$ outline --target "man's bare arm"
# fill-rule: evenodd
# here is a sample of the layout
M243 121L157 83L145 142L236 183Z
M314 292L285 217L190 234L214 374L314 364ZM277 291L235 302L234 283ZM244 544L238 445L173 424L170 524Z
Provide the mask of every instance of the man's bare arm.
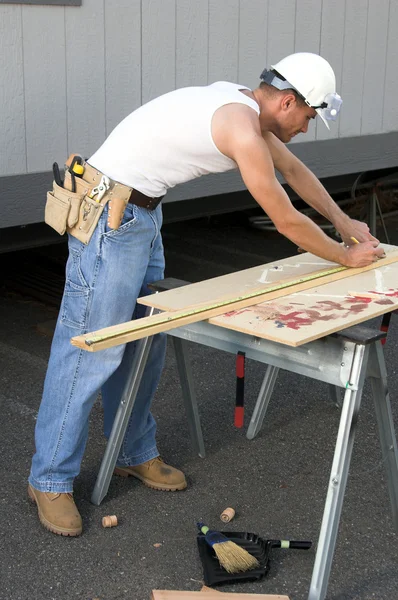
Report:
M371 263L375 257L374 243L362 244L348 249L330 238L312 221L294 208L289 198L275 177L273 160L269 149L261 135L257 116L252 109L238 105L229 105L218 111L213 119L212 132L214 141L221 152L236 161L244 181L247 187L255 199L273 221L278 231L302 248L323 258L349 266L364 266Z
M344 242L349 243L352 236L356 238L360 241L377 241L370 233L367 225L352 219L341 210L328 193L322 184L310 170L279 140L271 133L266 133L264 138L270 150L275 167L283 176L292 189L306 202L331 222L342 237Z

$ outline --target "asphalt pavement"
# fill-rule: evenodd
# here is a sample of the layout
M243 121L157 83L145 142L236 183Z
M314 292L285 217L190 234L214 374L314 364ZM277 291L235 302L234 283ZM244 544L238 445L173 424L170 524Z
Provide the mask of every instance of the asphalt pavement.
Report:
M341 409L330 400L327 385L282 370L278 378L263 428L253 441L244 437L264 373L264 366L247 360L245 384L246 420L244 429L236 429L233 424L235 389L235 357L190 343L190 351L207 455L203 460L192 452L173 350L169 344L165 369L152 409L158 424L158 446L164 459L187 473L188 490L171 494L148 489L136 480L113 477L108 494L99 508L89 502L106 442L102 432L102 410L99 400L92 410L89 441L80 474L75 483L75 499L83 519L84 532L80 538L66 538L48 533L38 521L35 507L26 498L27 477L34 448L34 429L51 343L51 332L61 294L66 249L64 244L0 256L3 279L0 292L1 339L0 402L2 412L0 474L1 478L0 600L150 600L152 589L201 590L203 573L196 543L196 521L201 518L214 529L255 533L266 539L301 539L314 541L311 550L272 550L269 575L259 581L228 585L220 591L285 594L293 600L307 599ZM398 600L398 547L393 525L370 388L366 383L327 597L331 600ZM245 213L165 225L164 232L168 276L193 282L243 269L295 254L296 248L278 234L249 228ZM397 393L398 315L393 315L385 351L394 420L397 424ZM235 519L225 526L218 516L228 505L236 509ZM388 219L387 224L392 243L398 244L398 220ZM118 527L103 528L101 522L103 515L118 515ZM369 324L379 327L379 319Z

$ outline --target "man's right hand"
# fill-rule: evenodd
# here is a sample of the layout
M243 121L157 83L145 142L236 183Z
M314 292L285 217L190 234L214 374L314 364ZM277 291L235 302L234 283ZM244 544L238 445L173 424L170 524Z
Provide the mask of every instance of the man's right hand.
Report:
M346 266L355 268L368 266L379 259L385 257L384 249L380 246L378 241L368 241L361 243L355 244L345 249L345 259L343 264Z

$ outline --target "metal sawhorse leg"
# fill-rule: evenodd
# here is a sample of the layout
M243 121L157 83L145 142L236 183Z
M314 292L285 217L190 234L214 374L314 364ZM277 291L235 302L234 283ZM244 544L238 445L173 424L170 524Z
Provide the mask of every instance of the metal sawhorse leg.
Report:
M136 398L152 342L152 336L138 340L131 367L113 424L111 432L101 464L97 478L91 497L91 502L96 505L99 505L107 493L112 475L126 430L128 423ZM154 313L154 309L152 308L146 311L146 316L150 316Z
M398 454L388 390L384 357L380 341L371 341L368 345L356 344L349 382L345 392L334 456L318 544L308 600L325 600L333 557L353 446L356 426L361 400L363 386L366 376L370 376L379 431L383 459L385 463L394 527L398 532Z
M153 337L149 337L138 340L136 349L128 378L125 387L115 418L107 445L92 494L91 501L94 505L99 505L108 492L112 475L135 401L149 353ZM205 450L193 382L191 369L185 342L176 338L173 340L178 370L182 388L182 392L192 443L195 450L202 459L205 455ZM153 315L154 309L150 309L145 316Z
M261 429L272 393L279 373L279 368L274 366L268 365L266 371L257 399L251 418L246 435L247 439L254 439ZM329 392L331 400L339 407L341 408L342 404L340 390L340 388L329 383Z
M274 366L268 365L266 371L260 390L255 407L253 411L252 415L246 436L249 439L253 439L261 429L268 406L279 372L279 368Z
M394 525L398 532L398 454L387 384L387 377L383 351L379 339L381 335L377 332L373 340L357 339L349 381L345 391L339 428L325 507L308 600L323 600L326 594L338 529L354 440L356 423L361 401L362 389L366 376L370 377L377 419L383 459L386 465L387 479ZM261 428L277 377L280 368L268 365L267 369L247 433L249 440L256 436ZM338 386L329 385L331 395L338 405L341 404Z
M199 414L190 363L188 358L187 343L179 338L173 337L173 342L178 371L182 390L182 394L192 443L194 450L201 458L205 458L205 449L201 427Z

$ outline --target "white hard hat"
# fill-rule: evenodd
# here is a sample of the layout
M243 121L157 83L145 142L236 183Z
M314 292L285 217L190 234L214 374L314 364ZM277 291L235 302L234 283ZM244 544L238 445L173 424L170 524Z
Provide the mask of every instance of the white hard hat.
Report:
M341 107L342 99L336 92L336 80L334 72L329 63L319 55L311 53L296 53L286 57L271 67L269 71L265 69L260 77L264 81L282 90L292 88L303 98L307 105L313 107L329 129L328 120L335 120Z

